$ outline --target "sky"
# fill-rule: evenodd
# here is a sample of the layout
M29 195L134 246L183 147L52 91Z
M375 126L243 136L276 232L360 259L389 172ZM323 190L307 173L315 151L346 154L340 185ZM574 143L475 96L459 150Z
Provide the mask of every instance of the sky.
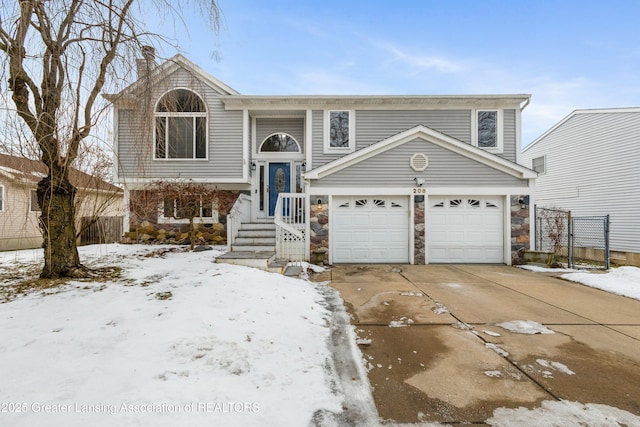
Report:
M347 1L323 0L217 0L224 16L222 28L217 35L209 30L199 13L185 12L186 27L161 24L162 32L180 43L182 53L208 72L243 94L262 95L349 95L532 94L531 103L524 111L522 121L523 145L528 144L577 108L640 107L640 36L637 19L640 14L640 0L583 1L478 0L399 0L392 2L351 0ZM171 56L175 51L160 51L160 55Z

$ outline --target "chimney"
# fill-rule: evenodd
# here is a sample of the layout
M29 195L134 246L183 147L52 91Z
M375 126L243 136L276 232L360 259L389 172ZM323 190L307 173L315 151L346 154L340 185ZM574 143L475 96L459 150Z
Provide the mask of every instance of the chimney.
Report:
M155 58L155 49L151 46L146 45L141 47L143 59L137 59L136 62L137 73L138 79L148 76L150 72L156 65Z

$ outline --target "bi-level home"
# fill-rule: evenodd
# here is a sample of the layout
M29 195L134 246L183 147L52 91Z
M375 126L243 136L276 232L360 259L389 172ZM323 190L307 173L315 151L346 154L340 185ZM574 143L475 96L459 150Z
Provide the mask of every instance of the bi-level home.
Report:
M330 96L302 95L264 96L242 95L179 54L157 66L149 50L145 60L140 60L139 79L119 94L105 95L114 106L116 149L116 180L124 185L130 216L135 212L133 195L157 181L204 183L241 194L225 221L231 251L276 251L279 258L306 260L322 257L326 263L510 263L520 248L529 248L530 209L536 173L520 164L522 111L529 102L530 95L466 95ZM170 223L174 206L170 200L157 208L157 223ZM214 207L203 206L201 223L219 221ZM274 228L275 240L262 238L252 228Z

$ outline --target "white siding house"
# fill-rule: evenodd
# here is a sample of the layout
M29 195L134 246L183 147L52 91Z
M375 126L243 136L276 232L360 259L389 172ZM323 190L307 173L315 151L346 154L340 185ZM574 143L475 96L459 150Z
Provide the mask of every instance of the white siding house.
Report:
M580 110L574 111L526 147L522 154L523 164L539 172L535 193L537 206L556 207L571 210L574 216L610 215L610 245L612 261L624 264L640 265L640 108Z

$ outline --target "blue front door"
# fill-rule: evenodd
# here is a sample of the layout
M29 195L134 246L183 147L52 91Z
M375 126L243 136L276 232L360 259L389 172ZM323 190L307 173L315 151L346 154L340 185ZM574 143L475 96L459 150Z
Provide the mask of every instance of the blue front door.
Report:
M290 163L269 163L268 171L269 175L268 186L268 199L269 197L268 212L268 216L274 216L275 208L279 193L285 193L290 192Z

